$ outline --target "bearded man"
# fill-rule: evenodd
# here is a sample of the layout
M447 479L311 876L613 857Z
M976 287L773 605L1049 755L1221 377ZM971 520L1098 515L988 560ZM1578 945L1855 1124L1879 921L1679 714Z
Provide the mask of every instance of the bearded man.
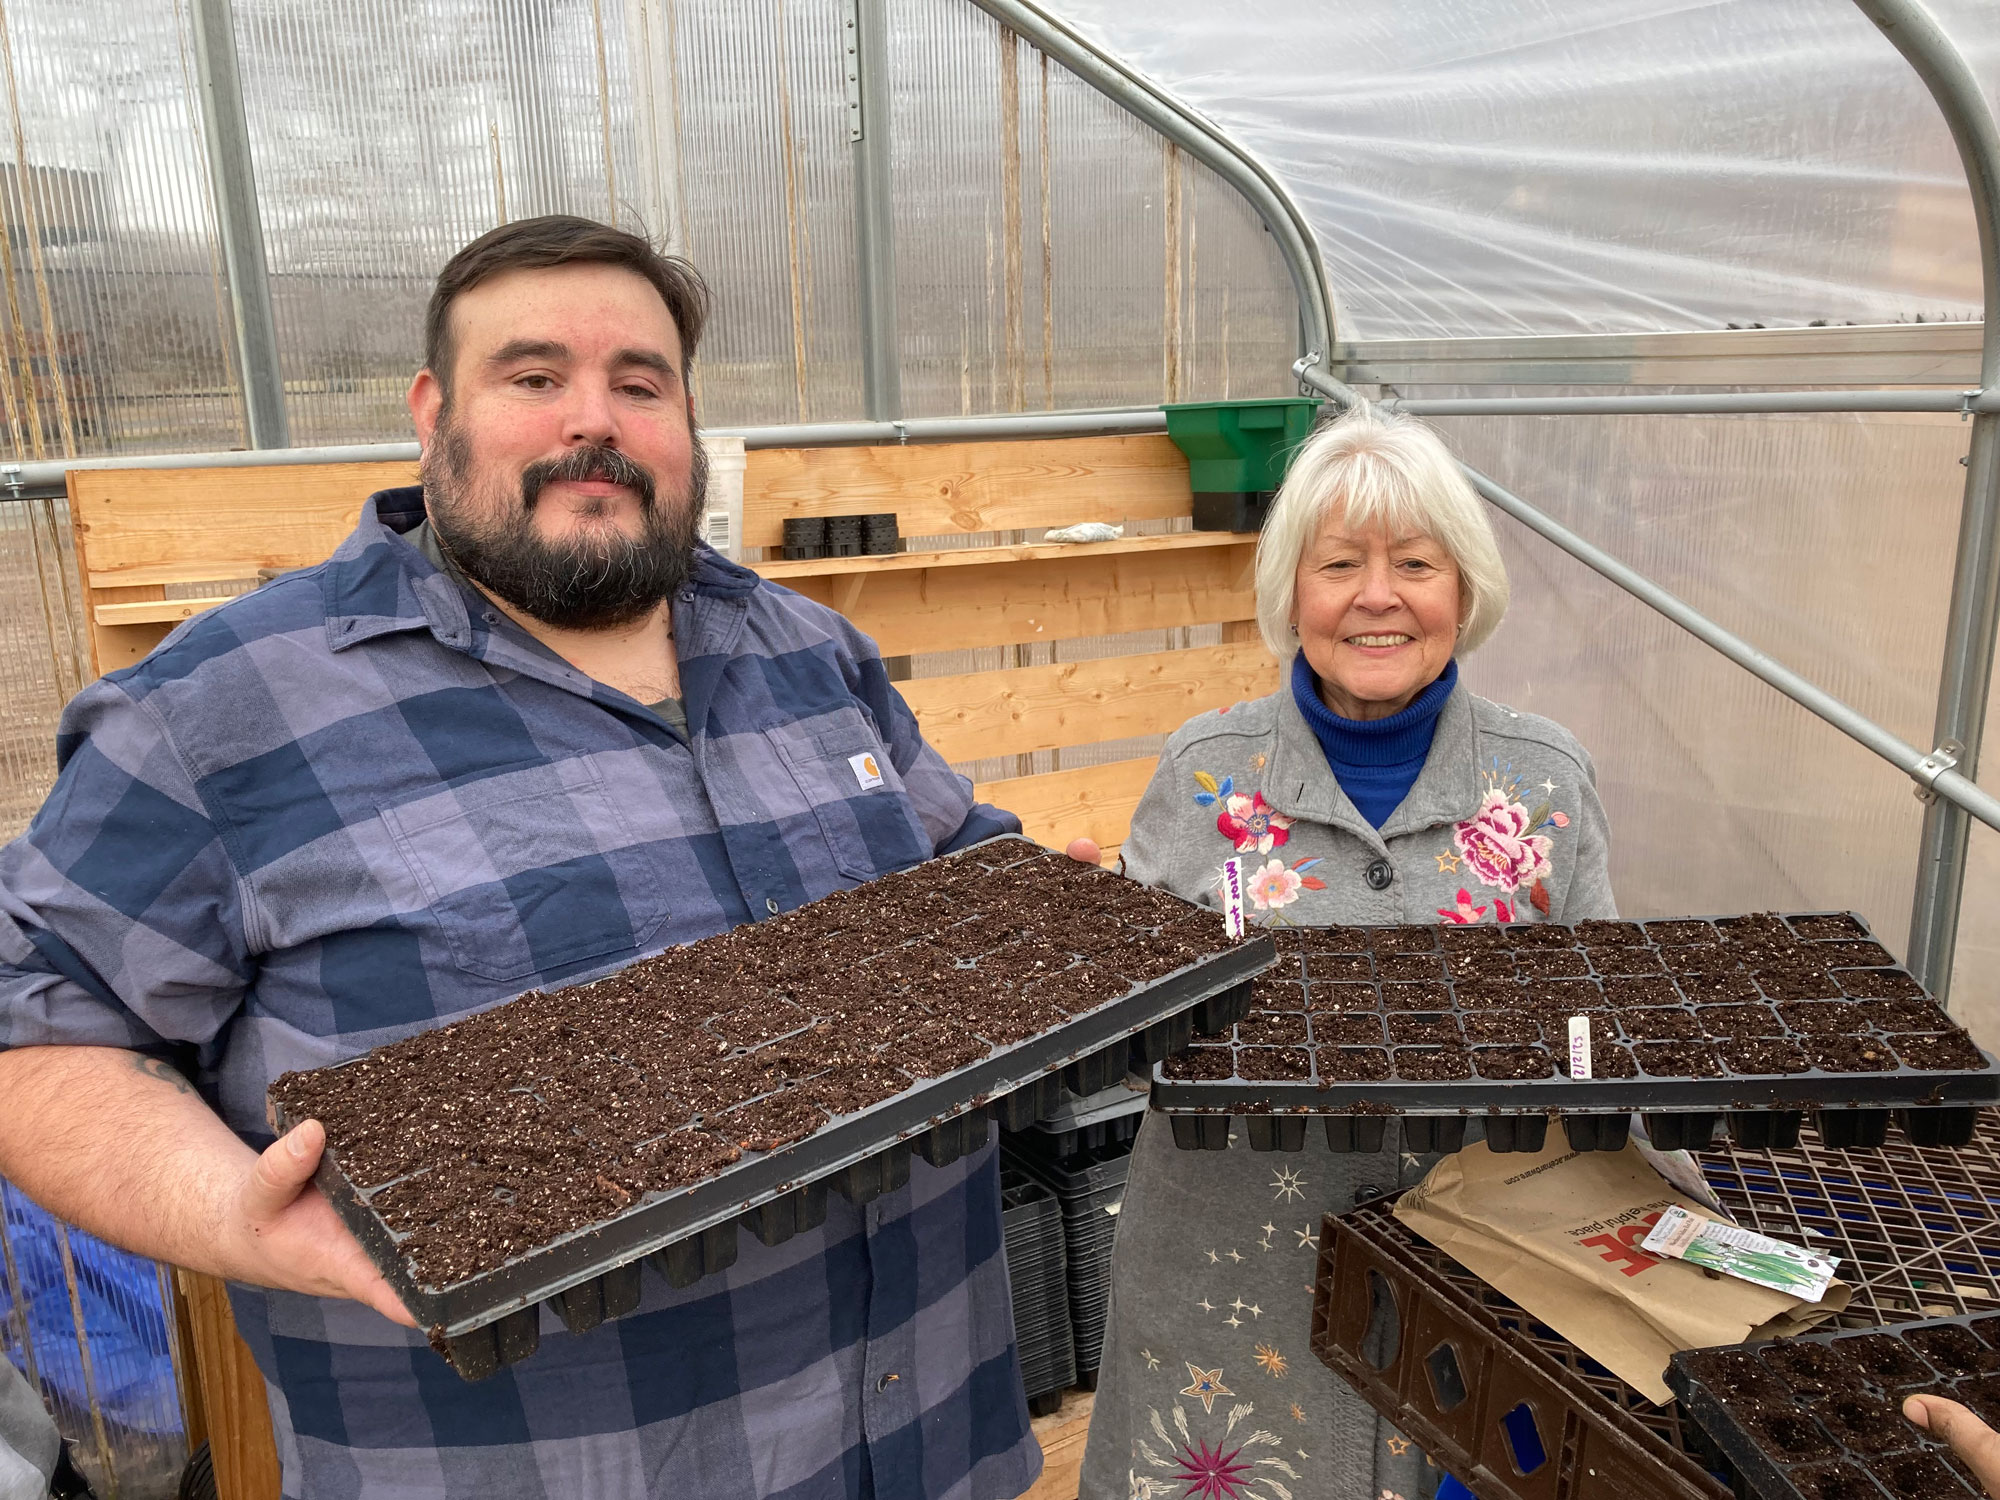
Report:
M634 235L556 216L504 226L459 251L439 276L409 406L423 448L422 487L377 493L332 559L191 619L142 662L89 686L65 712L58 783L28 833L0 855L0 1171L52 1211L130 1250L228 1278L237 1323L266 1378L287 1497L963 1497L1015 1496L1038 1471L1015 1359L992 1147L943 1169L915 1163L908 1187L859 1209L830 1196L825 1225L771 1249L745 1235L736 1265L678 1292L649 1274L639 1311L576 1336L545 1310L538 1353L475 1385L449 1372L310 1182L324 1135L310 1120L275 1142L264 1122L264 1090L284 1070L323 1066L535 988L574 982L1017 827L926 746L872 644L842 619L695 543L705 478L686 377L707 306L699 276Z

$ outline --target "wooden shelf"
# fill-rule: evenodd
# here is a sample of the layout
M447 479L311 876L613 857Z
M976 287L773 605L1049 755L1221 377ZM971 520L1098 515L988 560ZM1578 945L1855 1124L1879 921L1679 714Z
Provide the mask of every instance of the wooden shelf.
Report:
M1220 548L1254 544L1256 533L1186 532L1140 536L1095 543L1042 543L817 559L771 560L751 565L760 575L775 582L845 575L864 575L920 569L973 566L1074 557Z

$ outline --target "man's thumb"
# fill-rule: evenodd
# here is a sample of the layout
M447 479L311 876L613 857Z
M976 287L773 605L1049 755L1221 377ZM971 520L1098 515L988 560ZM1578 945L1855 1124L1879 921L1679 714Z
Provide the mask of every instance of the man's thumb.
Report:
M244 1204L246 1216L254 1223L274 1217L298 1196L317 1168L324 1146L324 1127L316 1120L306 1120L273 1143L259 1157L247 1187Z
M1971 1468L1990 1494L2000 1485L2000 1436L1963 1405L1948 1399L1927 1395L1916 1395L1905 1399L1904 1415L1951 1447L1955 1454Z

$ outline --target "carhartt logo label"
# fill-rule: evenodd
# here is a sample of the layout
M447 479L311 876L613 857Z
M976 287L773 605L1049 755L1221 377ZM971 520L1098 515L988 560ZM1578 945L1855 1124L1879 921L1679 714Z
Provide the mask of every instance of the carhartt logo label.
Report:
M865 790L882 785L884 780L874 755L865 752L850 757L848 763L853 771L860 788Z

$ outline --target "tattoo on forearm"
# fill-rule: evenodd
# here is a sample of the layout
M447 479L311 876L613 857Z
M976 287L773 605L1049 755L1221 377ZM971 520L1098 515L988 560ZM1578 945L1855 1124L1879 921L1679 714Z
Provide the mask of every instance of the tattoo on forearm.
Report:
M157 1058L139 1056L134 1059L135 1070L169 1084L179 1092L185 1094L194 1092L191 1084L172 1066Z

